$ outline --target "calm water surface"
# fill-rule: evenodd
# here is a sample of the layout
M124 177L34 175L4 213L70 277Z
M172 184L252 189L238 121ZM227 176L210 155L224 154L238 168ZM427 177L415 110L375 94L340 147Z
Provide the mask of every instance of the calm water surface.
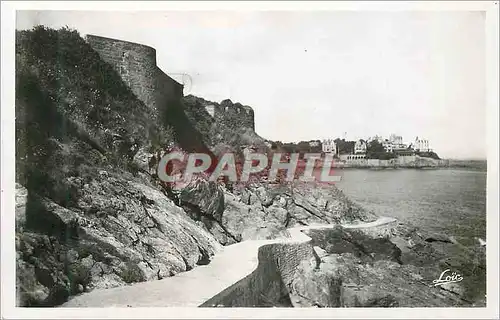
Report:
M384 170L342 169L335 171L335 175L342 175L342 180L336 184L342 191L354 201L380 215L394 217L404 222L408 222L423 229L455 236L458 241L465 245L478 244L474 237L485 239L486 221L486 171L462 169L438 169L430 170L400 169Z

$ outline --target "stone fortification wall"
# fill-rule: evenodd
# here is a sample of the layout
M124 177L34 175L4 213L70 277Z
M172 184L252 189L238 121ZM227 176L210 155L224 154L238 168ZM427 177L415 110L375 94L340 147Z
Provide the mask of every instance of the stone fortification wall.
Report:
M245 106L239 103L233 103L231 100L227 99L222 101L220 105L214 105L214 117L217 123L218 123L229 128L236 127L243 127L250 128L255 131L254 120L254 112L252 108L248 106Z
M156 117L163 113L170 104L178 103L183 96L183 85L177 82L166 74L157 66L155 49L145 45L87 34L86 40L93 49L98 52L101 58L106 62L112 65L132 91L142 101L152 110L151 116ZM203 100L203 105L219 125L229 129L248 128L255 130L254 119L254 112L252 108L226 99L219 104Z
M209 115L214 118L217 124L231 129L244 128L249 128L253 131L255 131L254 118L254 110L250 107L237 102L235 103L228 99L224 100L220 103L210 101L194 96L188 96L191 101L195 101L205 108Z
M156 58L156 49L145 45L114 39L91 35L87 35L86 40L89 44L100 56L104 61L112 65L122 78L125 83L131 88L132 92L152 110L152 116L156 116L167 108L169 103L180 100L183 95L183 86L164 73L161 69L157 67Z

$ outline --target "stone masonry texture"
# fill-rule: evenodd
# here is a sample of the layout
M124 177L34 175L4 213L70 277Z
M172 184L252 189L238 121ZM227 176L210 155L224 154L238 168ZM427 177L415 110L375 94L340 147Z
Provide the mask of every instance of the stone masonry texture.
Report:
M170 104L179 102L183 95L183 85L174 80L166 74L156 64L156 49L145 45L93 35L87 35L86 40L93 49L97 52L104 61L112 65L135 95L151 109L153 117L157 117L164 113ZM255 130L253 108L225 99L220 104L214 103L205 106L213 110L213 116L218 125L231 129L242 127Z
M156 49L145 45L92 35L87 35L86 40L93 49L97 52L104 61L112 65L122 78L125 83L130 87L133 93L151 109L153 117L163 113L171 101L179 101L183 95L183 85L177 82L164 73L156 64Z

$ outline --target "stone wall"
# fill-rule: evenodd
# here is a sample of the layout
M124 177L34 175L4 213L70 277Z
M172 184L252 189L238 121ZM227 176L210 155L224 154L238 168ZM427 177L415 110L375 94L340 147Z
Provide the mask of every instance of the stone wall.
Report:
M201 101L207 111L215 120L218 125L223 126L227 128L237 128L241 127L248 128L255 130L254 119L254 112L252 108L248 106L243 105L240 103L233 103L231 100L227 99L218 104L213 102L205 101Z
M237 126L250 128L254 131L254 112L252 108L248 106L245 106L239 103L235 103L233 104L231 100L226 99L222 101L218 108L215 109L215 119L222 125L229 127Z
M152 110L152 116L157 116L163 113L170 103L178 103L183 96L183 85L174 80L157 67L155 49L145 45L92 35L87 35L85 39L104 61L112 65L132 91L142 101ZM229 129L245 127L255 130L254 119L254 112L252 108L226 99L219 104L203 100L204 107L219 125Z
M178 101L183 97L183 86L171 78L158 68L156 62L156 49L145 45L114 39L107 38L93 35L87 35L85 39L89 44L100 56L104 61L112 65L122 78L125 83L131 88L132 92L152 110L152 116L157 115L167 107L169 102Z
M417 155L412 156L400 156L397 158L387 160L371 159L356 159L336 161L334 163L334 167L341 168L414 168L437 167L448 167L448 160L439 160L425 157L421 157Z
M290 307L294 305L290 298L291 284L294 278L295 272L302 261L313 258L313 249L310 243L311 239L301 232L294 238L301 237L295 241L267 244L260 247L258 253L258 258L259 262L257 268L249 275L205 302L199 307L208 307L220 305L230 307L246 307L281 306Z

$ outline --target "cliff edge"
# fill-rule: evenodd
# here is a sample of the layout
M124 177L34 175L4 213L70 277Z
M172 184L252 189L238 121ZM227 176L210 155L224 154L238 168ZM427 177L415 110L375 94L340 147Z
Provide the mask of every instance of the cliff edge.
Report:
M76 31L65 28L58 30L38 26L31 30L16 32L16 226L17 306L53 306L62 304L72 296L98 289L112 288L138 282L162 279L209 263L222 246L248 239L269 239L277 236L289 226L314 222L332 223L337 221L372 219L376 217L348 200L335 188L316 190L316 197L302 191L272 186L256 185L230 191L223 186L205 181L195 181L175 197L148 171L148 161L157 150L173 144L186 152L201 152L214 153L217 148L229 148L233 150L242 144L259 143L262 139L254 132L253 112L250 108L227 101L218 104L217 110L223 112L229 107L227 115L211 116L205 105L182 95L182 87L157 68L154 49L143 45L93 36L83 39ZM203 122L206 118L214 123L204 132ZM247 119L243 126L237 121L238 113Z
M63 304L71 297L102 289L118 288L140 282L163 290L160 280L217 262L217 257L232 244L264 242L289 236L287 229L315 225L348 225L376 221L377 216L349 200L335 186L304 183L282 184L261 181L244 185L229 186L201 179L195 180L174 194L149 171L149 161L157 151L172 145L185 152L204 152L216 157L221 150L237 151L247 145L266 148L264 140L255 133L253 108L226 100L216 103L192 96L183 97L182 86L157 67L155 50L149 46L89 35L85 41L76 31L67 29L54 30L40 26L30 30L16 32L16 209L16 277L18 306L55 306ZM340 227L324 232L308 231L311 242L298 251L259 250L260 271L238 285L207 299L209 305L238 306L304 306L308 307L407 306L468 306L483 305L484 290L472 284L486 280L484 248L468 250L445 235L429 235L402 223L393 228L356 231ZM465 291L459 286L431 287L427 284L445 268L461 265L464 278L477 291ZM285 252L294 268L280 268L279 257ZM268 274L276 276L277 282L268 281ZM283 287L280 279L287 279Z

